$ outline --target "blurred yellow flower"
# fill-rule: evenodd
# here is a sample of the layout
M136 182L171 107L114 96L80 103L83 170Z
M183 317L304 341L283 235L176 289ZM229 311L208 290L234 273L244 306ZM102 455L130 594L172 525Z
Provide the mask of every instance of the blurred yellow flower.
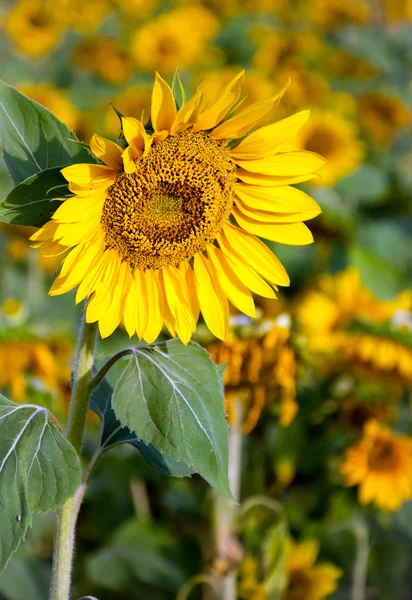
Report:
M141 20L146 18L152 14L159 4L159 0L114 0L114 4L118 7L125 16L130 17Z
M75 130L78 124L79 118L79 111L68 99L64 91L57 88L51 83L41 83L37 84L25 83L21 83L17 85L17 89L25 95L48 109L57 117L67 125L70 129Z
M239 578L237 592L237 597L241 600L270 600L265 590L263 585L259 580L259 563L257 559L251 555L247 554L243 559L239 567Z
M148 71L160 70L168 74L173 73L179 64L184 64L185 68L195 63L201 63L207 46L217 33L219 23L215 16L208 10L200 5L195 4L164 13L156 17L136 30L131 42L130 51L136 62L137 66Z
M393 511L399 509L403 502L412 499L412 437L404 435L396 435L388 428L382 426L376 421L371 421L365 425L363 439L347 450L341 470L347 486L359 485L358 496L360 504L374 503L376 507L384 510Z
M65 27L64 20L57 5L51 0L19 0L11 9L7 16L5 23L6 30L18 49L25 54L32 57L38 57L49 53L61 40L63 32Z
M326 161L324 166L318 172L319 177L313 182L317 185L324 186L332 186L340 179L353 171L360 165L365 153L364 143L359 139L357 130L354 124L338 115L326 112L312 111L311 119L302 129L299 140L302 149L318 153L325 157Z
M73 56L74 64L80 68L89 70L96 74L102 79L113 85L120 85L125 83L130 77L134 69L132 61L126 49L118 40L103 36L94 36L82 40L75 49Z
M304 2L301 6L303 7L302 14L303 17L315 23L319 26L326 29L334 29L348 24L363 23L369 19L370 15L370 6L366 0L312 0L309 2Z
M387 148L392 144L393 138L397 132L411 123L411 114L409 109L401 100L394 96L384 93L367 92L359 97L359 119L367 134L370 138L378 147Z
M224 375L226 406L229 422L242 426L244 433L250 433L255 427L265 406L277 397L280 401L279 414L279 425L286 427L292 422L298 410L296 399L296 360L294 351L288 342L290 334L288 315L279 315L277 320L266 319L257 323L253 332L246 326L243 334L235 335L225 342L216 342L207 347L216 364L226 364ZM237 412L235 406L236 400L241 400L245 406L243 423L237 423Z
M150 114L150 105L151 87L144 85L136 85L121 92L113 99L112 104L121 114L135 117L143 122L148 121ZM111 138L117 136L119 129L119 118L111 106L106 109L105 120L105 129Z
M65 5L66 3L67 17L70 18L71 26L77 31L81 33L89 33L97 30L104 20L110 13L112 9L111 3L107 0L87 0L87 3L83 0L56 0L54 1L63 3L62 10L65 10Z
M287 576L288 580L287 587L282 596L282 600L322 600L334 592L338 587L338 580L343 574L342 570L330 563L326 563L315 564L319 551L319 545L317 541L313 540L308 540L298 544L294 540L290 539L288 543L287 560Z
M254 27L251 32L251 38L257 45L257 49L253 59L253 65L257 70L267 74L273 75L277 70L290 69L302 70L318 59L323 51L324 45L322 38L318 36L316 32L309 30L290 31L282 33L265 28L259 27Z
M343 78L352 80L363 79L370 79L376 77L379 72L377 65L370 61L360 57L351 54L341 48L327 48L322 60L322 69L328 77L339 78Z
M385 10L385 15L388 22L391 23L410 22L412 19L412 0L381 0L384 6Z
M88 322L98 321L101 335L107 338L123 320L128 333L152 342L157 338L164 324L186 344L191 339L201 312L210 331L221 340L229 333L229 300L241 311L251 317L256 316L252 291L264 297L276 298L273 286L290 284L283 266L257 236L283 243L303 245L313 242L312 234L303 222L318 215L321 209L310 197L289 184L309 180L324 163L323 158L314 153L294 150L296 135L309 116L308 110L249 133L270 113L282 97L283 91L236 113L224 121L240 98L243 75L242 71L225 88L213 104L205 108L200 90L178 110L171 88L157 73L152 92L151 119L153 133L148 134L139 120L129 117L122 118L126 149L97 135L90 142L91 152L105 164L75 164L62 170L73 196L60 204L51 220L31 237L37 246L56 256L66 249L68 253L62 263L62 270L49 292L53 295L65 294L78 286L76 302L89 298L86 317ZM229 216L236 220L237 226L229 221Z

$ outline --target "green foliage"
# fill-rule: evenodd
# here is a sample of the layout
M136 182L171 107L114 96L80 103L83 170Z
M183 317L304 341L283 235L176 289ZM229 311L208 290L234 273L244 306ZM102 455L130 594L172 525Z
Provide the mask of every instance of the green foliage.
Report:
M2 501L0 505L0 572L4 570L10 558L24 538L32 522L33 513L55 510L73 495L80 481L80 466L77 454L58 429L51 414L46 409L39 406L13 403L0 394L0 413L1 427L0 456L2 457L0 465L0 494Z
M182 569L176 565L177 545L166 532L149 520L140 520L132 519L115 532L109 544L89 558L86 565L89 577L93 583L111 590L122 590L134 585L139 581L152 584L167 590L177 590L185 578Z
M111 448L119 444L127 443L137 448L142 456L149 465L161 473L167 475L178 477L190 476L194 472L190 469L181 461L176 460L165 452L161 452L152 445L147 445L126 427L122 425L117 418L111 405L113 389L107 381L103 380L93 393L90 402L90 408L101 418L101 430L99 440L99 446L102 453Z
M186 464L190 469L199 473L224 496L231 497L228 479L228 433L223 401L223 389L221 376L207 352L193 341L186 347L175 339L149 347L136 348L114 389L112 403L114 411L122 424L130 428L145 443L152 444L159 450Z
M57 170L70 164L82 162L94 162L93 156L79 143L75 134L71 131L48 110L25 96L12 87L0 80L0 139L5 163L15 186L19 186L15 192L11 192L0 204L0 217L3 221L21 225L41 225L50 217L50 211L45 205L45 200L64 195L61 191L48 196L48 190L65 182L64 178L56 174ZM35 206L29 208L30 203Z

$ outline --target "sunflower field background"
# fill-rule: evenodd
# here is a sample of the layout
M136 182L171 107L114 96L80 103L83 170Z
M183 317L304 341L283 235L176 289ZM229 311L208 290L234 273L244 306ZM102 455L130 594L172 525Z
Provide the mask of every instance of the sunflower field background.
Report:
M267 242L290 274L291 286L283 289L277 301L259 302L257 321L233 311L230 337L219 342L200 324L195 337L224 368L225 398L233 448L239 460L236 482L240 491L240 506L229 510L199 477L175 478L151 467L132 445L122 445L104 456L89 488L80 517L77 541L75 599L91 593L100 600L213 600L214 579L236 577L236 597L242 600L404 600L412 597L412 146L411 127L412 71L412 2L408 0L189 0L2 0L0 7L0 77L54 113L87 144L94 132L115 140L118 129L117 111L138 118L148 112L154 70L171 83L177 67L185 87L193 93L199 84L210 101L239 70L245 69L246 105L271 96L290 81L275 118L309 108L312 114L300 137L301 148L321 154L327 160L318 178L301 185L321 206L322 214L308 223L316 243L299 248ZM13 400L47 406L64 422L67 412L78 309L69 295L53 299L46 295L61 260L30 248L31 227L0 225L0 390ZM47 597L53 537L53 514L38 515L27 539L0 578L0 598L7 600L43 600ZM98 350L100 358L128 344L126 331L119 329ZM12 188L4 163L0 162L0 199ZM89 412L90 439L97 436L98 418ZM224 533L229 521L234 531Z

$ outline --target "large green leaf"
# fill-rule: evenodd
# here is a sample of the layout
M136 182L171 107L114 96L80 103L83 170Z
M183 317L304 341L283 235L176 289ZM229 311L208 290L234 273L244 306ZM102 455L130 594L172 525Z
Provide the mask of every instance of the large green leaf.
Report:
M138 438L186 464L191 469L201 475L224 496L231 498L228 477L228 429L225 417L222 378L207 352L193 341L186 347L177 339L145 347L135 349L113 392L112 406L121 423L135 432Z
M112 447L120 444L127 443L132 445L137 448L144 459L150 466L163 474L179 477L189 476L194 472L183 462L175 459L166 453L158 450L151 444L146 444L137 438L137 436L126 427L123 426L117 418L111 405L113 389L105 378L94 391L90 400L90 408L101 418L101 429L99 441L100 448L102 453Z
M38 172L55 167L63 167L74 163L87 162L95 162L90 153L79 143L74 133L47 109L22 94L14 88L0 80L0 142L7 167L15 186Z
M44 512L55 510L73 495L80 481L80 463L75 451L56 426L53 417L49 411L43 407L27 404L18 405L0 395L0 527L0 573L2 572L11 556L19 546L32 522L32 514L39 511Z
M53 168L39 172L25 180L12 189L8 195L0 202L0 221L21 225L28 225L36 227L40 227L49 220L60 204L54 199L63 197L68 193L67 182L61 173L59 168Z

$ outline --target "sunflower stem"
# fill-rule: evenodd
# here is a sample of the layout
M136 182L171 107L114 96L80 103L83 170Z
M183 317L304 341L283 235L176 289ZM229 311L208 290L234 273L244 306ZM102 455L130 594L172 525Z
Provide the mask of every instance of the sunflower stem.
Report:
M89 383L91 378L97 329L97 324L86 324L85 313L81 322L76 355L72 386L72 393L69 416L66 431L66 437L80 456L85 429L89 397ZM82 500L84 493L81 485L75 495L66 502L58 511L54 543L52 579L50 593L50 600L70 600L71 577L76 523L79 509L79 491Z
M356 545L357 545L355 561L353 569L352 582L352 589L351 600L365 600L367 588L367 576L369 553L369 542L368 527L364 516L361 514L357 516L354 526L354 532L356 539Z
M213 544L214 564L212 568L216 576L214 587L205 589L205 600L215 599L220 600L236 600L237 596L236 592L237 566L240 560L242 551L239 542L233 533L234 525L238 510L236 503L225 498L214 492L213 509L214 509L213 520L214 537ZM231 424L229 430L229 481L234 500L239 503L242 462L241 460L242 454L243 434L242 430L243 416L243 404L241 400L235 398L234 405L235 423ZM223 573L218 573L220 568Z

